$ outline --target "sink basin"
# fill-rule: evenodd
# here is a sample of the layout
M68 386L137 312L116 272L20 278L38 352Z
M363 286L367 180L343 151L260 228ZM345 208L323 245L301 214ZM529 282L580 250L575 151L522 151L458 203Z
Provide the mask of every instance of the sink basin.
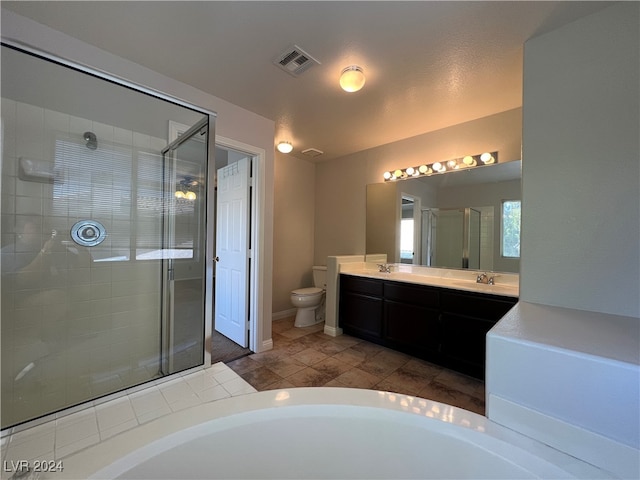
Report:
M448 284L454 287L461 288L467 290L477 291L490 293L503 294L517 294L517 285L501 284L496 284L492 285L490 284L478 283L474 281L455 281Z
M479 283L472 281L452 281L451 284L452 285L463 287L475 287L484 285L489 286L493 286Z

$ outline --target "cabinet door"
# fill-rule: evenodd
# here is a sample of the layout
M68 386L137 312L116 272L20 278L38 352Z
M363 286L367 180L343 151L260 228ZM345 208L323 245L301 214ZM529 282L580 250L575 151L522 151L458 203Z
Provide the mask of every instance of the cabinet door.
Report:
M432 358L437 354L440 342L439 321L438 323L439 314L437 310L421 306L386 300L385 307L384 338L391 347L398 348L418 356Z
M477 378L484 378L486 335L489 330L495 325L496 321L472 317L443 313L442 318L442 354L447 366Z
M383 300L379 298L363 295L347 291L341 291L339 323L344 332L358 337L373 341L379 341L382 336L382 324Z

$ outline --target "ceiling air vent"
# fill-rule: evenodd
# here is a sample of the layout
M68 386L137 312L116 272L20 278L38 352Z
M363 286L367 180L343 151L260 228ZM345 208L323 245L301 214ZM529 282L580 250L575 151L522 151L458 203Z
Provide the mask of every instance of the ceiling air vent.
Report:
M295 44L282 53L274 60L274 64L288 73L294 76L298 76L312 66L321 64L321 63Z
M314 148L309 148L307 149L302 151L302 153L308 156L312 157L316 157L321 155L325 152L323 152Z

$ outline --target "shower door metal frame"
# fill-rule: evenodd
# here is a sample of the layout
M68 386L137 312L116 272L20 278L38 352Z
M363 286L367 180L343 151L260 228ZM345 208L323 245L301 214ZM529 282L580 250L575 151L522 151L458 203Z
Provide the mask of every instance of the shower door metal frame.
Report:
M163 156L163 201L164 207L162 249L171 248L174 244L173 238L175 230L175 217L171 212L170 204L174 199L174 193L176 181L175 165L176 159L173 154L179 146L199 134L206 128L207 156L204 167L206 172L207 180L204 191L205 198L204 203L205 212L204 239L205 249L201 254L204 260L205 270L204 274L205 294L205 314L202 320L204 329L206 324L208 301L208 283L209 270L206 266L209 258L208 251L209 239L207 229L209 210L209 196L207 190L209 180L210 146L209 139L214 125L210 125L211 118L206 116L165 147L161 152ZM160 373L164 376L175 373L172 352L174 317L175 301L174 276L175 260L171 258L162 258L162 295L160 349ZM196 248L202 249L203 244L197 245L193 244L194 256ZM203 339L207 338L206 331L203 331ZM207 361L203 354L203 362Z
M127 80L120 76L112 74L86 63L81 63L20 41L3 36L0 41L0 45L65 67L112 83L166 102L175 105L181 106L206 116L203 122L208 120L207 143L207 157L206 164L208 185L214 185L215 179L215 168L209 168L214 164L215 152L215 122L217 115L214 111L203 108L174 96L144 85ZM204 319L211 319L213 312L213 271L212 264L214 244L214 202L213 195L207 195L205 218L206 238L205 253L205 272L204 276L205 288L205 300ZM37 417L10 427L16 432L45 422L47 417ZM209 366L211 362L211 352L203 346L203 364L197 366L184 371L196 371ZM211 334L211 322L203 321L204 339L209 338ZM110 393L111 399L127 395L126 389ZM60 413L68 410L78 405L73 405L60 409ZM176 375L171 374L162 380L168 380ZM141 382L138 386L149 382ZM261 159L265 156L263 151ZM91 404L91 399L87 404Z

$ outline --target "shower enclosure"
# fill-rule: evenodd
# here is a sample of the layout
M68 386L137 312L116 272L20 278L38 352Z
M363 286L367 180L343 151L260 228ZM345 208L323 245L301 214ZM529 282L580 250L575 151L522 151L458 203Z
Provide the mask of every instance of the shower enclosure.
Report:
M2 429L34 419L204 363L205 272L208 156L213 135L213 114L188 107L3 44L1 90L1 284L1 413ZM173 123L192 126L177 136Z
M445 208L439 208L424 209L422 212L424 233L423 254L428 266L451 268L462 268L479 269L481 262L481 212L477 209L468 207L451 209Z

